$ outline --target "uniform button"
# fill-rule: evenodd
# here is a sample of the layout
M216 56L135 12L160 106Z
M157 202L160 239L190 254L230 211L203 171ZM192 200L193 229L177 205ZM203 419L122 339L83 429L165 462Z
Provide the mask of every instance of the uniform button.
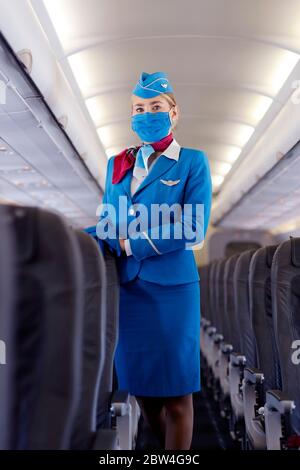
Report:
M135 214L135 210L132 208L130 208L129 211L129 215L134 215Z

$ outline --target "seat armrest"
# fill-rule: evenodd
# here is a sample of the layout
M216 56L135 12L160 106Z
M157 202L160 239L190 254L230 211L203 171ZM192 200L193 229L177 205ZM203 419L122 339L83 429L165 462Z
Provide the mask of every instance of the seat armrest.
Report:
M113 420L113 425L117 431L119 441L120 449L125 450L132 450L133 443L134 439L133 420L132 413L132 408L129 394L127 391L117 390L113 395L111 403L111 412Z
M217 331L215 327L213 326L209 326L206 331L209 336L211 336L215 334L216 334Z
M232 408L231 433L234 438L240 437L240 430L238 426L234 427L234 423L242 422L244 413L242 391L241 393L242 386L243 374L246 363L246 357L239 353L231 352L230 356L229 365L229 376L230 396L231 406Z
M227 354L225 355L229 355L233 350L233 346L231 344L223 342L221 345L221 349L222 353Z
M218 333L217 333L213 335L213 340L215 344L220 344L223 340L223 335Z
M281 414L292 413L293 411L296 407L294 401L289 399L281 390L270 390L266 392L266 404L268 407L277 411Z
M261 412L263 410L264 402L264 395L262 392L262 386L264 379L264 375L260 370L253 368L245 367L244 372L244 377L242 383L242 389L244 413L245 424L246 428L247 438L251 444L251 447L255 450L262 450L266 449L266 435L264 425L264 417Z
M270 450L281 450L285 444L286 445L291 434L291 415L295 408L295 403L291 400L280 390L270 390L266 392L266 402L264 408L264 412L266 433L267 449Z
M211 325L211 322L205 318L203 316L200 321L200 323L203 328L204 329L205 329Z
M127 391L117 390L113 395L112 397L110 411L111 411L112 417L124 416L129 414L130 410L130 403L129 394Z
M230 355L230 361L231 365L239 367L244 366L245 366L246 362L246 357L240 353L232 352Z
M264 376L262 372L260 370L253 368L245 368L244 373L244 378L246 382L253 384L262 384L264 380Z

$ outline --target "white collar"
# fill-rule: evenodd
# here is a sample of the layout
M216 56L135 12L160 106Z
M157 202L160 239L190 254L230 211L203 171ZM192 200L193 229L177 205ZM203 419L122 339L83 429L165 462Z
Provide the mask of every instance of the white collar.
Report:
M170 144L161 155L163 155L171 159L178 161L179 157L180 150L181 148L177 141L173 138L172 142Z

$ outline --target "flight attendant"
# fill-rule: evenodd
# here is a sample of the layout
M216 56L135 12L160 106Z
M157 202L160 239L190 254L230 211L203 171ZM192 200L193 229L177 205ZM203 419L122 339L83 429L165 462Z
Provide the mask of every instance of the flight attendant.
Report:
M199 276L192 248L196 249L202 246L208 224L211 206L212 187L208 160L203 150L181 147L174 137L172 131L178 120L179 112L168 76L163 72L150 73L143 72L133 90L131 98L131 127L141 141L141 145L128 148L109 159L108 164L102 212L97 227L97 236L105 241L117 257L120 279L119 337L115 357L115 364L120 389L126 390L137 399L144 417L165 450L188 450L191 444L193 427L193 404L192 393L200 390L200 299ZM176 211L169 211L167 219L152 218L152 212L163 205Z

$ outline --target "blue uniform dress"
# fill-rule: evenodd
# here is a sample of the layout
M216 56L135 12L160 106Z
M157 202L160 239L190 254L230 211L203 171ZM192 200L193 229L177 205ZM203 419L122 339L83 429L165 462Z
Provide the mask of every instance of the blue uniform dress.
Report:
M119 337L115 358L115 363L118 379L119 388L128 391L133 395L150 396L176 396L188 394L200 390L200 296L198 281L184 284L166 286L136 278L120 286L120 298Z
M199 277L193 251L185 247L186 240L165 239L157 237L151 238L153 231L149 231L144 239L136 239L129 237L131 256L122 253L116 240L108 239L109 246L117 255L120 277L119 335L115 357L115 363L119 388L137 396L180 396L200 390L200 296ZM146 204L167 202L196 203L204 204L203 237L207 228L211 205L211 180L207 158L202 151L181 148L175 140L164 153L158 157L150 171L132 196L130 188L133 182L131 170L119 184L111 185L112 165L113 157L109 160L104 201L118 206L117 196L128 195L129 205L140 203ZM161 179L168 182L173 181L179 182L173 185L162 183ZM117 224L121 222L119 218Z

